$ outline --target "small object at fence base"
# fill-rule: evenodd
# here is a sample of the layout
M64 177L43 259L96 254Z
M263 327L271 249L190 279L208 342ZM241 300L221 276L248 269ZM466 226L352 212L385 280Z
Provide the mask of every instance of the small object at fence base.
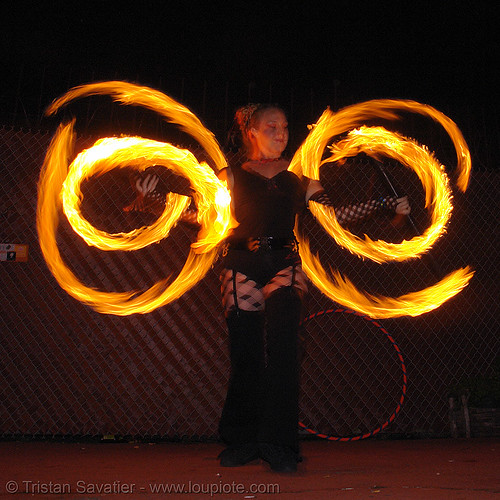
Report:
M466 438L489 437L500 437L500 408L489 408L471 407L466 396L462 395L458 400L453 397L449 397L450 405L450 422L451 436L455 438L466 437Z
M0 244L0 261L11 262L28 262L28 244Z
M449 397L449 406L450 428L451 437L456 438L458 437L457 424L455 416L455 400L453 397Z
M470 426L470 416L468 406L468 398L466 395L462 395L461 397L463 410L464 414L465 426L466 434L466 438L470 438L471 437Z

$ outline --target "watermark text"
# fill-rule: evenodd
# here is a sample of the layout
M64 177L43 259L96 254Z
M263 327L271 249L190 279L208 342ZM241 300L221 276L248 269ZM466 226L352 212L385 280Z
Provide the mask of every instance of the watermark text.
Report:
M119 494L124 495L128 494L147 493L160 495L179 494L193 495L202 494L212 496L216 495L247 494L280 494L280 485L276 483L253 483L249 485L235 481L229 482L222 481L207 483L189 481L185 483L157 483L141 484L124 482L117 480L110 482L96 482L80 480L73 483L65 482L30 480L19 481L11 480L0 486L0 493L4 492L8 494L24 493L34 495L56 495L79 494L84 495Z

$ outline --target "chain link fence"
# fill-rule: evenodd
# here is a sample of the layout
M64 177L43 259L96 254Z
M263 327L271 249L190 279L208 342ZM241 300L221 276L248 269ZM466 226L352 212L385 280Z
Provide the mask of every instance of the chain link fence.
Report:
M36 229L37 181L51 135L5 128L0 129L0 214L0 244L29 246L27 260L11 247L3 246L0 267L2 290L2 311L0 318L0 437L102 436L110 435L168 439L215 439L229 372L227 338L219 294L220 260L200 283L174 303L147 314L122 317L97 313L65 293L48 270L38 244ZM469 286L437 310L415 318L397 318L380 321L401 350L408 378L406 400L393 422L380 433L387 436L447 436L450 432L448 397L451 388L467 377L492 374L499 353L498 198L500 175L496 172L475 172L467 193L454 192L454 212L447 232L429 253L442 274L470 264L476 273ZM332 436L355 436L373 431L393 416L403 392L402 366L394 345L368 319L343 312L331 312L306 321L301 332L301 421L308 427ZM107 291L144 290L166 276L175 276L182 268L191 242L196 239L196 230L180 223L165 240L135 252L102 252L83 243L62 215L57 237L60 252L68 266L86 285ZM381 265L362 260L337 246L308 212L301 222L323 264L340 270L363 291L393 296L424 288L437 281L427 259ZM151 223L149 214L125 213L122 208L135 197L130 178L133 170L119 169L84 183L83 214L94 226L109 232L125 231ZM349 161L342 166L326 165L322 170L322 181L331 198L340 204L388 194L384 184L369 164ZM424 229L428 222L422 187L413 172L396 164L386 165L400 192L409 195L416 224ZM374 217L349 229L355 233L396 242L413 236L411 227L395 225L389 215ZM307 315L338 307L312 286L304 309ZM76 151L92 145L92 138L78 137Z

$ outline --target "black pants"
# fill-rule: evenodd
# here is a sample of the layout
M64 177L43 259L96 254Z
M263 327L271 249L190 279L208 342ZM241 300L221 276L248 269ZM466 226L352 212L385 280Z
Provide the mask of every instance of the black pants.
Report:
M265 313L237 310L232 312L227 319L230 342L231 374L227 396L219 427L220 436L229 445L235 446L247 443L271 443L288 446L298 453L298 399L299 389L298 330L301 317L301 300L296 290L291 287L283 287L274 292L265 302Z

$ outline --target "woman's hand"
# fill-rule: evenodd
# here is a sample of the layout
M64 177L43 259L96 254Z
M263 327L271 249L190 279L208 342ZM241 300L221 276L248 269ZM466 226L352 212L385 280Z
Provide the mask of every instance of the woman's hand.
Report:
M135 185L137 192L135 200L130 204L122 208L126 212L149 212L158 215L162 213L165 206L165 195L156 192L155 189L159 181L159 176L152 174L147 174L144 178L140 177L136 180Z
M411 211L411 207L407 196L406 196L396 199L395 213L398 215L409 215Z
M138 178L135 185L138 192L144 196L154 191L159 181L159 177L156 175L148 174L144 179Z

